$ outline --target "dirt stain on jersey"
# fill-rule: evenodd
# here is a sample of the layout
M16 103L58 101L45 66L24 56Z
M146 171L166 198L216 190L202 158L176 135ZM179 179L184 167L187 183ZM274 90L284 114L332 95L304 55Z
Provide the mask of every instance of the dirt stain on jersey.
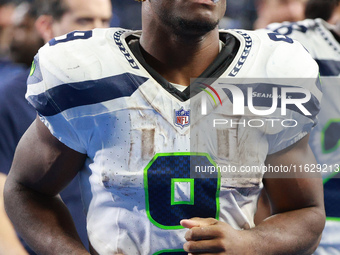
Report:
M143 160L147 159L152 158L155 152L154 153L155 135L155 129L143 129L142 132L142 158Z

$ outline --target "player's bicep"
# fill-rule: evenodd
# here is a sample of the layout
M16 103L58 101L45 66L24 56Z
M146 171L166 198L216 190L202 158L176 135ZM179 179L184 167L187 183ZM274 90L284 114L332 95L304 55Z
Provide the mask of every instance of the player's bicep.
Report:
M276 166L286 166L289 171L288 173L278 172L271 174L266 173L264 181L265 186L272 205L273 212L274 214L294 210L310 207L316 207L324 211L323 200L323 189L322 180L320 174L315 171L310 171L316 163L314 156L308 144L308 135L294 145L280 152L268 156L266 161L267 165Z
M52 135L46 126L37 118L28 129L18 144L9 176L9 180L23 185L36 191L52 196L57 194L73 179L84 163L87 156L71 149L62 143Z

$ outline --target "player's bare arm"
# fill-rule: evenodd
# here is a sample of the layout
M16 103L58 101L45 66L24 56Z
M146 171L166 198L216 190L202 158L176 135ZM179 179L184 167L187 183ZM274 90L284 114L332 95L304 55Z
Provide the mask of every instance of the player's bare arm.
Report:
M325 221L325 217L322 192L322 180L313 176L288 176L288 178L273 178L273 176L264 180L265 186L271 201L274 216L267 219L253 229L245 230L235 230L226 223L218 221L215 219L205 219L197 218L189 220L184 220L180 223L189 229L185 237L188 242L184 244L184 249L189 252L196 254L306 254L311 254L317 247L320 240ZM268 156L266 163L272 165L289 164L310 164L315 161L314 157L309 148L308 143L308 137L305 137L295 145L275 154Z
M12 167L6 182L4 196L6 209L11 219L18 223L16 225L20 233L39 254L88 254L86 250L83 246L79 238L70 215L66 207L61 200L58 194L75 176L83 164L86 156L70 149L60 142L51 134L43 123L37 118L25 133L18 146Z

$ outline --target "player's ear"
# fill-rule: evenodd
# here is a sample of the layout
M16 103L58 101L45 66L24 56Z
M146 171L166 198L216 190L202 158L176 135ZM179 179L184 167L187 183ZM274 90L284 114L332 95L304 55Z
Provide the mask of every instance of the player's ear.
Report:
M53 17L49 15L42 15L36 20L35 25L35 26L38 32L43 39L45 43L46 43L52 39L53 39L53 32L52 28L53 22Z

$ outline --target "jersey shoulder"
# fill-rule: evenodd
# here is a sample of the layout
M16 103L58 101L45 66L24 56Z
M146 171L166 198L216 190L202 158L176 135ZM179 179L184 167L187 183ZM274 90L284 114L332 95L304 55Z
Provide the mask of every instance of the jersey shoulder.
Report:
M273 31L263 29L255 31L239 30L232 31L232 33L242 34L246 34L249 38L245 38L239 37L241 42L241 48L246 46L247 40L252 44L251 48L249 52L249 57L246 61L245 65L248 67L244 68L248 75L252 75L252 78L261 76L261 78L265 77L270 78L316 78L318 75L318 66L305 48L297 41L291 38Z
M65 35L53 39L40 49L35 59L35 67L40 73L40 78L44 80L48 87L53 87L61 84L86 81L89 80L96 80L126 72L126 68L131 67L122 53L122 46L113 38L117 32L121 34L127 30L116 28L111 28L107 29L96 29L89 31L75 31ZM31 83L37 82L31 79Z
M136 33L114 28L112 29L96 29L92 31L84 32L73 32L65 36L54 39L43 47L35 58L28 81L26 96L28 100L41 115L48 116L55 115L68 109L72 109L84 105L93 105L96 103L118 99L125 96L131 96L147 79L144 71L135 66L135 62L129 50L124 36Z

